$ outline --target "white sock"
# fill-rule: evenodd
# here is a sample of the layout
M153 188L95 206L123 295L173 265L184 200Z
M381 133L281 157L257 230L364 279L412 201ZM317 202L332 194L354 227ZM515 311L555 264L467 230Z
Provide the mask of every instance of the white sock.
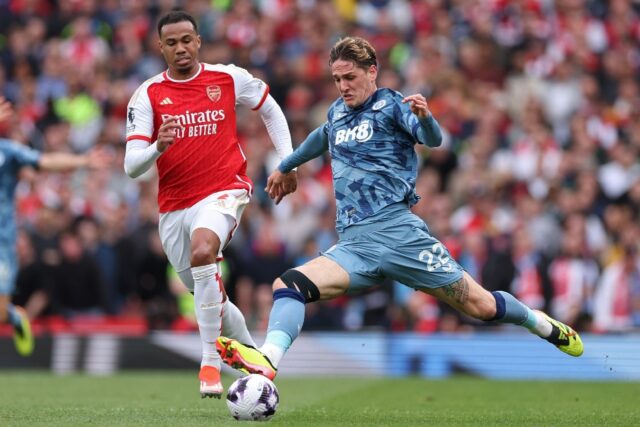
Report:
M531 312L535 315L536 319L536 324L529 330L541 337L545 338L550 336L552 332L552 324L541 314L536 311L532 310Z
M256 348L256 345L247 328L245 319L241 311L228 299L223 305L222 324L222 335L236 340L241 343L250 345Z
M270 361L275 368L277 367L286 352L280 347L270 343L264 343L259 349Z
M202 359L201 366L212 366L218 369L221 369L221 361L215 347L215 342L220 335L222 323L222 308L223 294L220 283L216 277L218 270L216 264L211 264L203 266L192 267L191 271L194 281L194 293L195 309L200 335L202 346Z

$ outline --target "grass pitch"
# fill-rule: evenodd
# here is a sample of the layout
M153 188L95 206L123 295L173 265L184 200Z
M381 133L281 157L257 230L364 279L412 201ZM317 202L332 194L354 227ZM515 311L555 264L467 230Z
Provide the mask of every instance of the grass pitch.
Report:
M494 381L465 377L440 380L417 378L389 379L354 378L283 378L276 379L281 399L277 413L268 424L275 426L554 426L640 426L640 383ZM45 372L0 373L0 426L155 426L236 426L247 425L231 419L224 401L199 398L196 372L169 372L161 371L120 374L112 377L66 376L58 377ZM226 377L223 382L228 387L234 378Z

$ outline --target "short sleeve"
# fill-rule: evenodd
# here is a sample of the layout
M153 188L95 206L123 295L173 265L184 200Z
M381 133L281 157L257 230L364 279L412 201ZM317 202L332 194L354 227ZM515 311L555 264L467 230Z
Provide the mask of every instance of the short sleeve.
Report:
M228 72L232 75L236 92L236 102L253 110L258 110L263 104L269 93L269 87L265 82L260 79L256 78L246 70L240 67L233 65L228 65Z
M2 149L0 153L4 158L4 162L14 165L16 170L22 167L27 166L38 167L41 155L41 152L16 142L8 140L3 140L0 145Z

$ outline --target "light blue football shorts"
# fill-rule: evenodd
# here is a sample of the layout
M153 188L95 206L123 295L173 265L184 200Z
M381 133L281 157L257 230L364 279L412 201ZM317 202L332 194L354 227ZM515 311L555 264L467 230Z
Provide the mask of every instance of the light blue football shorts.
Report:
M4 248L0 249L0 295L10 295L13 293L15 285L15 281L17 274L17 257L15 251Z
M429 233L427 225L409 210L405 209L393 218L384 221L347 227L340 235L338 243L321 254L341 265L340 266L350 274L350 285L347 293L357 292L372 286L381 284L385 279L392 279L415 289L431 289L445 286L460 280L463 274L463 269L451 256L445 246Z

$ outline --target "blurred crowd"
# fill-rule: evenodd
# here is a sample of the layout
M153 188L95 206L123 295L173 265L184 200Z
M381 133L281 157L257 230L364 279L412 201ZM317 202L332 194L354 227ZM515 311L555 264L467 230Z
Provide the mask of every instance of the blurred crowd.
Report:
M156 19L173 8L179 7L197 17L203 42L200 60L211 63L235 63L266 81L286 114L296 146L325 119L327 107L338 97L328 68L328 50L343 35L359 35L373 42L379 57L378 86L425 95L446 136L442 149L420 150L421 165L417 188L422 199L414 208L465 269L490 290L508 290L527 304L583 331L622 332L640 328L640 85L640 2L636 0L367 0L0 0L0 93L12 102L19 116L0 133L39 149L83 152L95 146L108 147L115 160L110 170L65 174L24 174L18 189L20 273L15 301L26 306L33 317L92 315L144 315L151 328L173 328L191 316L190 297L168 265L157 236L157 177L153 170L137 180L128 179L122 168L127 101L137 86L166 67L157 47ZM228 293L245 314L251 329L264 331L271 303L270 283L279 274L329 248L336 240L334 225L335 212L329 158L319 158L299 168L299 190L275 207L261 188L278 161L258 114L241 110L237 126L257 192L225 257L224 278ZM333 330L455 331L481 327L423 294L394 283L384 283L372 293L307 306L306 329Z

